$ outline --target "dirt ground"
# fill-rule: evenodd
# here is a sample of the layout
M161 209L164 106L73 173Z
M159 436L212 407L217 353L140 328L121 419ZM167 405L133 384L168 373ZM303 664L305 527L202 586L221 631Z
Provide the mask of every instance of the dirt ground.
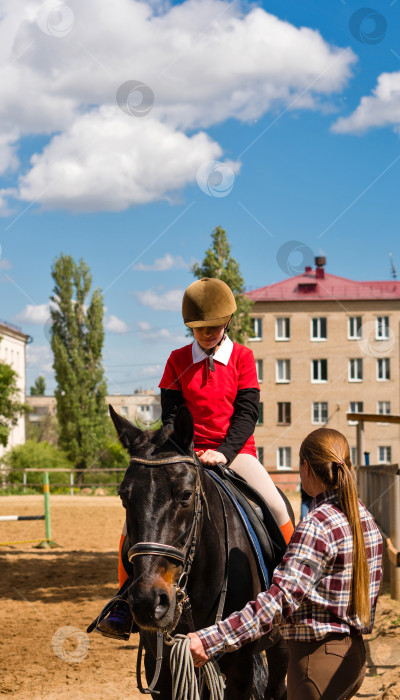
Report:
M0 638L0 693L24 700L37 700L44 697L64 700L68 698L91 700L129 699L142 697L136 688L135 667L138 637L134 635L125 643L104 638L97 634L85 635L86 627L116 589L117 547L125 513L116 496L51 496L52 537L61 547L53 550L38 550L31 544L0 547L0 594L2 606L2 628ZM400 697L400 602L392 601L388 595L381 595L379 603L376 627L367 642L369 665L367 678L357 697L385 699ZM17 515L39 514L43 512L43 498L39 496L7 496L0 498L0 515ZM44 522L0 522L0 542L44 537ZM299 504L296 496L291 500L298 514Z

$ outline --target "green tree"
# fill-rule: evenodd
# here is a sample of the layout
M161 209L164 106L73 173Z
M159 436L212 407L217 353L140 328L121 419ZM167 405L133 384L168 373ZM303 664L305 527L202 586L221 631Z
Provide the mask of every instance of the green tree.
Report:
M4 459L6 465L11 469L8 478L12 483L22 482L23 478L22 470L27 468L34 469L45 469L50 472L54 469L70 469L74 466L68 459L65 453L61 450L50 444L45 441L38 443L28 439L23 445L16 446L7 453ZM30 472L28 479L28 483L33 484L42 484L43 472ZM59 472L55 478L51 476L51 480L56 481L61 484L69 484L69 473Z
M45 393L46 386L45 379L41 374L35 381L34 385L30 387L30 395L33 396L43 396Z
M102 364L102 349L104 340L103 319L103 303L101 290L94 290L90 302L89 296L92 280L89 268L82 258L78 265L71 256L61 254L54 263L52 270L52 276L55 283L51 309L52 325L52 348L54 355L54 367L57 384L55 395L57 402L57 415L59 426L59 444L77 469L84 470L94 464L100 451L103 447L107 430L106 386Z
M18 376L11 366L1 361L0 362L0 445L7 447L9 435L13 426L17 424L19 416L26 410L25 404L21 403L19 399L19 390L17 384L17 380Z
M193 264L192 271L196 278L211 277L220 279L228 285L234 294L237 306L237 310L234 315L230 326L229 335L233 341L240 343L246 342L246 339L253 336L252 325L250 314L252 303L244 294L244 281L241 275L238 262L230 255L231 248L225 230L218 226L214 230L212 234L212 246L207 249L203 262L199 265Z

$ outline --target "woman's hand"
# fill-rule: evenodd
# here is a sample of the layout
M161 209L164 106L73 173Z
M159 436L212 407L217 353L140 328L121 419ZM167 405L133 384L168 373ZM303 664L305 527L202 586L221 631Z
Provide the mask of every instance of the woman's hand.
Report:
M192 655L194 664L197 667L201 667L206 663L208 659L201 641L197 633L189 633L188 636L191 640L190 651Z
M218 464L218 463L227 464L227 458L223 454L219 452L214 450L209 449L205 451L201 450L197 451L197 455L201 463L205 465L212 466Z

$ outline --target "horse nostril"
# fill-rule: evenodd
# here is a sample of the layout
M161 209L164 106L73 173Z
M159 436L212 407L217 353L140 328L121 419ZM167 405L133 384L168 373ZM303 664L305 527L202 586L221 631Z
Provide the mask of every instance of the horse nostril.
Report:
M158 619L162 618L168 610L170 606L170 600L168 595L165 591L161 591L156 595L154 614L154 618Z

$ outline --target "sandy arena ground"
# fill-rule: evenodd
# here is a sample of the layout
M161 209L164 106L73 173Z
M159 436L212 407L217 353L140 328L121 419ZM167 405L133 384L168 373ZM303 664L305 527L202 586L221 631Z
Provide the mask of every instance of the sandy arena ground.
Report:
M85 628L116 589L117 549L124 513L117 497L103 496L51 496L52 537L62 547L51 550L36 550L32 544L0 547L0 593L2 601L2 627L0 641L0 693L24 700L36 700L43 697L64 700L68 698L91 700L129 699L142 697L136 688L135 666L138 637L134 634L127 643L106 639L97 634L85 635ZM383 595L380 599L376 627L368 643L369 669L365 683L357 697L385 699L400 697L400 604ZM0 498L0 515L16 514L21 515L43 513L43 498L39 496L7 496ZM41 537L44 533L44 522L0 523L0 541L19 540ZM299 504L296 496L292 502L298 514Z

